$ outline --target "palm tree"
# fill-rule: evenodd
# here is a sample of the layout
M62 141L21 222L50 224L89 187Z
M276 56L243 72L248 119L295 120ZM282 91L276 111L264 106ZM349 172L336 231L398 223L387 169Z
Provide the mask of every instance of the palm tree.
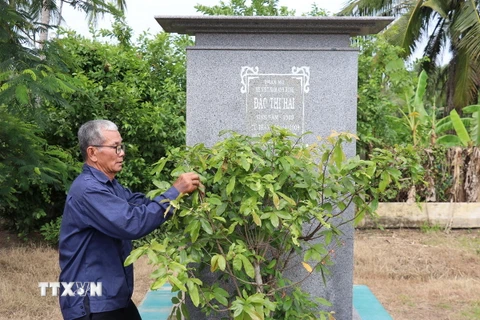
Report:
M422 66L430 75L437 69L438 61L445 49L450 52L451 59L444 71L446 73L435 78L440 79L446 79L444 86L446 93L446 104L445 113L449 114L451 110L455 109L460 113L464 106L477 103L480 85L480 0L351 0L339 14L344 15L389 15L397 17L393 25L386 31L392 42L403 47L407 57L411 54L424 36L428 38L423 55L429 58Z
M70 5L76 9L84 11L87 15L89 22L96 22L96 19L106 13L111 13L115 15L122 13L126 10L126 0L82 0L78 1L58 0L0 0L3 6L10 9L10 11L15 11L25 19L30 26L30 30L14 30L25 34L31 40L32 44L38 44L41 48L48 39L48 30L54 25L59 26L63 18L61 14L64 3ZM57 20L56 24L53 20Z
M54 0L43 0L41 15L41 19L42 25L46 27L40 34L39 44L41 45L48 40L48 26L50 26L52 16L57 16L57 21L56 25L59 26L63 19L62 16L62 9L65 2L76 8L79 8L86 12L89 22L96 22L99 15L103 16L103 14L108 13L119 14L119 10L122 14L126 9L126 0L106 0L108 1L100 0L74 1L68 1L62 0L58 1Z

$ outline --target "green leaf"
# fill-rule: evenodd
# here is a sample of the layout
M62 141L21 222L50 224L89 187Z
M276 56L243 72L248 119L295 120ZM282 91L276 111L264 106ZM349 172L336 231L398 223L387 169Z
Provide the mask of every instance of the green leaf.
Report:
M212 273L216 271L218 267L218 262L219 256L218 254L213 256L212 255L211 262L210 270Z
M151 170L151 174L157 173L161 173L164 167L167 162L168 158L164 157L159 160L159 161L155 163L153 169Z
M213 294L216 300L220 303L225 306L228 306L228 299L229 295L227 291L221 288L218 287L213 289Z
M250 316L251 320L264 320L257 312L254 308L253 306L249 305L245 305L244 308L244 312L245 312Z
M153 284L151 286L151 290L157 290L164 286L167 281L167 278L165 277L161 277L163 278L157 278Z
M255 275L254 268L253 266L247 257L241 254L240 253L240 258L242 261L244 269L246 273L249 277L253 279Z
M455 130L463 146L467 147L468 146L471 139L460 117L454 108L450 113L451 120Z
M221 222L226 223L226 219L222 217L216 216L214 216L213 219Z
M250 162L246 159L248 158L242 157L241 158L241 165L244 170L247 171L250 169Z
M217 206L221 206L222 204L222 203L221 199L217 196L212 196L208 198L207 201L209 203Z
M235 176L232 176L228 184L227 183L226 191L227 195L230 195L232 192L235 186L235 182L236 180Z
M130 254L126 259L124 263L124 265L125 267L130 265L136 261L137 261L139 257L143 255L145 251L145 247L141 247L134 250L132 250Z
M242 263L242 258L241 260L240 255L237 255L234 257L233 264L234 269L238 271L242 269L243 264Z
M462 112L467 113L471 113L480 112L480 105L470 105L468 106L467 106L463 108L462 107Z
M272 192L273 202L274 205L277 210L279 209L280 200L279 199L278 195L274 192Z
M284 171L289 172L290 170L290 164L285 157L283 157L279 159L280 162L284 170Z
M270 218L270 220L272 224L275 228L278 228L279 224L279 220L278 216L274 213L271 213Z
M270 262L267 267L267 269L271 269L274 268L277 262L277 260L275 259L271 261Z
M296 202L294 200L283 193L281 192L277 192L278 196L279 195L290 204L293 206L296 206Z
M345 155L343 151L340 143L336 143L332 154L332 159L336 164L337 167L340 167L346 156Z
M196 242L196 241L198 238L201 225L200 221L198 220L192 220L188 225L186 229L185 228L185 232L189 232L191 237L192 243Z
M414 103L415 111L419 113L421 117L426 117L427 115L423 105L423 99L426 89L428 76L424 69L422 71L419 77L415 94Z
M390 184L391 180L391 179L390 175L386 172L382 172L380 179L381 177L381 179L379 183L379 190L380 192L384 192L386 189L386 187Z
M157 242L154 240L149 246L152 250L160 252L165 252L166 250L166 249L165 245L162 244Z
M157 264L159 260L158 257L154 252L154 251L149 248L148 248L146 252L147 252L147 257L150 259L148 260L154 264Z
M174 285L182 291L185 292L187 291L187 289L178 278L172 275L169 275L168 277L168 281L173 285Z
M451 147L463 145L458 136L452 135L445 135L439 138L438 138L436 142L441 145L443 145L447 147Z
M260 227L262 224L261 220L257 213L254 211L251 212L253 220L256 225Z
M15 92L16 99L17 99L19 103L25 105L29 103L29 101L28 90L26 86L22 84L21 84L17 86Z
M208 221L204 219L200 219L200 222L202 226L202 228L207 234L211 235L213 234L213 230L211 225Z
M225 271L226 267L226 260L224 256L223 255L219 255L218 262L218 266L221 271Z
M432 0L427 0L421 5L424 7L428 7L432 9L442 16L444 19L448 19L448 16L445 10L446 9L448 10L448 8L445 8L444 9L445 3L444 1Z
M223 177L223 173L222 169L217 169L217 171L214 177L214 183L215 183L219 182L222 178Z
M235 229L238 224L238 222L235 222L231 224L228 230L228 234L230 235L231 234L235 231Z
M191 281L187 281L188 292L193 304L196 306L194 307L198 307L200 303L200 299L197 285L196 285Z
M401 171L397 169L392 167L388 167L387 169L386 167L386 170L390 175L396 179L399 179L401 176Z
M217 269L218 267L221 271L225 271L226 265L226 261L224 256L219 254L215 254L217 255L212 256L211 261L211 265L210 270L211 272L215 272Z

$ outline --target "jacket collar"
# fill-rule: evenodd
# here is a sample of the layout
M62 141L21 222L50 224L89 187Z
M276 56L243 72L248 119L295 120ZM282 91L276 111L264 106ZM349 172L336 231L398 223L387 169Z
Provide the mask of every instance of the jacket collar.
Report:
M105 184L106 184L109 182L114 183L112 182L116 180L110 181L106 174L99 170L93 167L86 164L85 165L84 163L82 172L93 176L99 181Z

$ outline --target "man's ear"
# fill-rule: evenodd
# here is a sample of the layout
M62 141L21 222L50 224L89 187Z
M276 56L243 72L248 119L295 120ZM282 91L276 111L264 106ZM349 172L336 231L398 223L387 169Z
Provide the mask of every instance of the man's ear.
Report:
M97 162L98 158L97 157L97 151L99 150L93 147L89 146L86 151L87 151L87 159L92 162Z

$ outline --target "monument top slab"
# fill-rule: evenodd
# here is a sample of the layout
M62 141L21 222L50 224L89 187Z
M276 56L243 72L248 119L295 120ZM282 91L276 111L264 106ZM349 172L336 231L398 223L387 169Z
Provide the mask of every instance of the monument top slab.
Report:
M155 19L161 26L165 32L193 35L209 33L264 34L347 34L351 36L374 34L378 33L393 21L393 17L310 17L290 16L286 17L272 16L156 16Z

